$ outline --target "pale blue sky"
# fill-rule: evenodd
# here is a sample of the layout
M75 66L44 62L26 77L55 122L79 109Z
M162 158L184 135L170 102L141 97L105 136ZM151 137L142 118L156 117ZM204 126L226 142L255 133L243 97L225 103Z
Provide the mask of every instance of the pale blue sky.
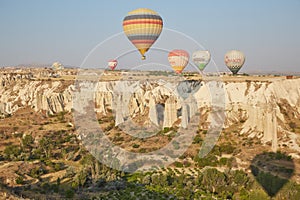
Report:
M114 34L122 32L122 21L127 12L142 7L153 9L161 15L164 21L164 27L185 33L202 45L211 52L214 60L221 71L225 71L223 57L227 50L238 49L244 52L247 58L243 71L257 70L268 71L300 71L300 0L246 0L188 0L184 1L168 0L132 0L128 1L120 0L99 1L95 0L25 0L0 0L0 66L36 63L48 64L57 60L66 65L79 66L91 50L98 44ZM180 40L185 40L182 36L169 37L172 31L165 30L155 46L167 49L172 47ZM111 40L107 45L112 44L117 45L111 51L124 48L128 50L133 48L130 42L126 40L125 35L118 35L115 41ZM97 66L97 58L91 59L90 65ZM195 46L186 47L189 51L197 50ZM146 56L151 58L151 54L155 55L155 51L149 52ZM186 48L178 44L179 48Z

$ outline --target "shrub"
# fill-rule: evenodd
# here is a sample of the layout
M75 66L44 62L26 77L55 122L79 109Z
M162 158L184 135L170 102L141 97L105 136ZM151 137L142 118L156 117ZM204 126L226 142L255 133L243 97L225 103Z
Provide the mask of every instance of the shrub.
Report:
M19 156L21 152L20 148L16 145L10 145L6 147L4 151L4 152L6 159L15 159Z
M75 193L74 190L70 189L68 189L65 193L65 197L68 198L73 198Z
M22 137L22 143L25 148L30 148L31 146L34 142L34 138L30 135L26 135L23 139Z
M34 178L38 178L45 173L45 170L43 168L39 167L36 167L30 170L30 176Z
M22 176L18 176L20 177L17 177L16 182L16 184L20 184L20 185L24 184L24 180Z
M171 129L168 127L164 127L163 132L164 133L168 133Z
M197 154L194 158L194 160L197 164L199 167L212 166L217 166L218 161L217 157L213 155L209 155L203 158L200 158Z
M227 163L228 159L223 157L223 159L222 157L219 161L219 163L221 166L225 166Z
M177 161L174 163L175 167L182 168L183 166L184 165L180 162Z
M62 168L62 164L60 163L55 163L54 168L55 171L60 171Z
M234 152L235 148L231 143L226 143L228 144L224 144L220 146L220 150L222 153L231 154Z
M193 141L193 144L199 144L203 141L200 135L196 135Z
M185 167L190 167L191 165L191 163L187 161L184 161L183 164Z
M139 153L146 153L148 151L144 148L140 148L142 149L139 149Z

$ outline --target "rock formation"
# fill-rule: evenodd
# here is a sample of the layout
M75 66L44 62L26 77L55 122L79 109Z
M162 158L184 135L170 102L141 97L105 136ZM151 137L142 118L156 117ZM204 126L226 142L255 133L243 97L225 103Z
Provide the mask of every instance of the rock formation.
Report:
M186 128L187 128L189 120L189 108L187 104L183 103L182 106L182 112L181 123L181 127Z
M174 96L170 96L166 101L165 103L164 118L163 127L172 127L174 123L177 119L177 117L176 98Z
M96 85L87 83L77 86L72 82L56 80L32 80L32 75L28 74L1 74L0 76L0 116L4 117L12 114L22 107L30 107L37 111L46 111L49 115L63 111L71 111L72 107L75 111L84 112L85 108L81 108L80 104L74 105L73 98L77 98L83 102L87 100L84 94L76 93L77 87L90 93L93 93L95 111L104 115L106 115L110 109L115 113L115 119L116 125L123 123L129 117L137 117L140 115L146 115L149 121L158 126L163 115L162 127L171 127L177 120L181 119L181 126L186 127L190 118L201 109L205 109L209 111L213 104L219 107L223 103L225 107L226 117L224 126L225 128L237 123L241 124L241 129L240 134L246 134L250 137L256 137L261 139L264 143L272 141L274 151L279 144L277 140L278 134L278 128L286 129L287 116L289 115L295 118L300 118L300 79L292 79L288 80L284 78L267 81L254 81L246 80L242 82L229 81L224 83L220 83L212 81L198 82L196 86L194 82L188 82L181 86L178 92L176 83L169 82L161 80L149 81L120 81L98 82ZM189 89L184 87L191 87L198 88L194 93ZM219 90L224 90L224 99L220 93ZM179 98L187 98L183 104Z
M159 126L158 115L157 111L156 104L153 98L150 98L149 103L149 117L150 121L156 125L157 126Z

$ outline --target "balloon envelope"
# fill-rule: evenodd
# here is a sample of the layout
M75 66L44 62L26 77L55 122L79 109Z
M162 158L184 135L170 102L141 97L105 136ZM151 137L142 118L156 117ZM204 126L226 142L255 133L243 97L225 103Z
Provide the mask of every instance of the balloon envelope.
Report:
M245 57L243 53L241 51L235 50L231 50L226 53L225 56L224 60L226 65L230 70L233 74L237 74L237 73L241 68L243 65L245 61Z
M193 61L196 66L202 71L205 69L206 65L210 62L211 56L209 51L197 51L193 53L192 58Z
M159 14L152 10L145 8L141 8L132 11L128 13L128 15L124 18L123 23L123 28L124 32L128 38L132 43L139 51L142 56L142 59L146 59L144 55L154 43L160 35L163 27L163 21Z
M118 63L117 60L109 60L108 63L109 68L112 70L114 70L116 67Z
M171 51L168 56L168 60L171 66L176 73L180 74L186 66L188 64L189 60L189 53L184 50L178 50L176 49Z
M53 70L60 70L64 69L64 67L61 63L57 62L54 62L51 67L52 67Z

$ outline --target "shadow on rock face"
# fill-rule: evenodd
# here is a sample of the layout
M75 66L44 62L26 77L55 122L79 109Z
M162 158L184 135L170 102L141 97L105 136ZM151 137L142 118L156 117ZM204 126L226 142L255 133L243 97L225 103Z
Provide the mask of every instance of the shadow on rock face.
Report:
M295 167L294 163L291 157L283 153L279 152L275 153L271 152L264 152L264 153L256 155L252 161L250 166L252 173L257 181L264 189L270 197L274 197L279 191L288 181L294 173Z

